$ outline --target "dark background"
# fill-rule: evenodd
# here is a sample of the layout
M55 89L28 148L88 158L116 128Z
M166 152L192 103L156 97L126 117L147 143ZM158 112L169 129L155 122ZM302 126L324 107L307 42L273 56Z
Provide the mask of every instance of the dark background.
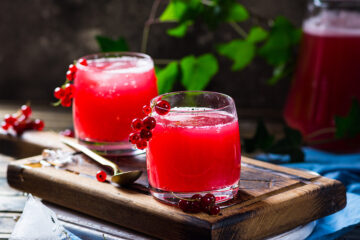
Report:
M99 34L115 38L122 36L128 41L131 51L140 51L141 38L144 24L148 17L153 1L148 0L5 0L0 2L0 101L14 100L18 102L24 102L28 100L37 103L47 104L55 100L52 96L52 92L55 87L62 84L65 78L65 72L69 63L82 56L100 51L94 37ZM246 70L239 72L230 72L231 61L220 56L220 71L212 81L207 89L226 93L234 97L239 108L254 109L272 109L280 112L285 101L291 78L281 80L275 87L264 84L273 71L261 60L254 61ZM233 29L224 24L214 33L208 31L201 26L191 27L189 33L183 40L170 37L166 34L166 30L172 24L157 24L152 26L149 38L147 53L154 58L179 58L189 54L198 55L213 49L214 43L226 42L237 36ZM279 15L287 16L296 26L300 26L306 10L306 0L244 0L239 2L243 4L252 12L266 18L273 18ZM161 4L158 17L168 2L164 0ZM248 29L248 25L241 25Z

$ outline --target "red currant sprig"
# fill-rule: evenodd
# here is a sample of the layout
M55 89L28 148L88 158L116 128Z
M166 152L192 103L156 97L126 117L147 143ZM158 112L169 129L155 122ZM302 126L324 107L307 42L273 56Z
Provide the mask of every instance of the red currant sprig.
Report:
M211 215L215 215L219 214L220 210L219 206L215 205L215 196L209 193L203 196L202 197L199 193L194 195L189 199L180 199L178 203L178 207L185 212L194 213L198 213L202 211Z
M138 118L133 119L131 125L132 128L135 132L130 133L129 138L129 142L136 145L137 148L142 150L146 148L147 146L147 141L149 141L152 137L152 132L151 130L155 128L156 124L156 121L154 117L148 116L152 113L152 109L149 105L144 105L142 109L145 115L148 115L143 118L142 119ZM170 105L167 101L163 100L159 100L156 104L155 106L155 110L159 115L163 115L167 114L170 110Z
M30 119L31 113L32 115L32 110L30 106L28 105L22 105L20 109L20 110L13 114L6 114L1 124L1 128L9 134L14 134L18 136L22 135L24 131L29 130L35 130L39 131L43 130L44 126L44 122L42 120L38 119Z
M132 122L131 127L137 132L134 132L130 133L129 138L129 142L136 145L138 149L145 149L147 146L147 141L151 140L152 134L151 130L155 127L156 123L156 119L150 116L147 116L142 119L138 118L135 118Z
M77 70L76 63L75 61L74 64L70 64L66 73L66 80L64 84L60 87L55 88L54 93L54 97L58 99L59 101L53 104L56 106L60 105L60 104L64 107L70 107L72 102L72 99L74 95L75 87L69 82L72 82L75 78ZM87 60L82 58L78 60L78 63L84 66L88 66Z

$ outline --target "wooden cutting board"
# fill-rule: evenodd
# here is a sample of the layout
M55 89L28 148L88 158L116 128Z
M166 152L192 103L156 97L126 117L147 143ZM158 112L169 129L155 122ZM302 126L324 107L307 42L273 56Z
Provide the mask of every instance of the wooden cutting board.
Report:
M43 199L66 207L152 236L164 239L261 239L281 233L298 226L341 210L346 204L345 188L340 182L322 177L312 173L279 166L243 157L242 162L240 190L235 200L224 204L220 214L216 216L211 216L205 213L189 214L183 212L177 208L163 204L157 201L149 194L144 155L132 158L122 158L112 159L124 170L141 169L145 172L140 179L133 185L127 188L121 188L108 182L102 183L95 180L95 174L101 167L80 154L77 162L68 164L65 168L47 167L39 167L36 163L43 159L40 155L13 162L8 166L7 177L9 185L17 189L31 193ZM40 133L28 132L20 139L2 137L1 141L11 141L19 146L25 146L33 151L45 148L59 148L68 151L73 151L61 143L57 134L46 132Z

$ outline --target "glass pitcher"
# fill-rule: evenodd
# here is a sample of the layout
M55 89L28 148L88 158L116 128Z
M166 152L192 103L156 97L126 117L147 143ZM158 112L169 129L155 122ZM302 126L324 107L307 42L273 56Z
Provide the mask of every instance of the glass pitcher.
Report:
M360 135L340 139L335 137L335 116L347 116L354 101L360 101L360 1L336 0L314 0L308 4L308 15L303 24L303 36L296 70L291 88L285 105L284 116L288 125L300 131L308 144L313 147L333 152L360 152Z

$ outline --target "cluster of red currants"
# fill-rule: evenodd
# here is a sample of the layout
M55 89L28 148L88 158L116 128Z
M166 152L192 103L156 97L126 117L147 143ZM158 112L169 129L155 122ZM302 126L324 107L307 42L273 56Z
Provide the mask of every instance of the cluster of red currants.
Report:
M178 207L185 212L194 213L198 213L202 211L211 215L215 215L219 214L220 211L220 207L216 205L215 204L216 199L214 195L209 193L203 196L202 197L199 193L194 195L189 199L180 199L178 203Z
M70 107L72 102L72 97L73 99L75 89L74 86L70 83L74 80L77 70L76 63L72 64L70 64L67 72L66 73L66 80L64 84L60 87L55 88L54 93L54 97L60 100L56 103L53 105L58 105L60 104L64 107ZM82 58L78 60L78 63L82 65L87 66L88 64L86 59Z
M29 130L34 130L41 131L44 127L44 123L42 120L38 119L30 119L31 113L32 115L32 110L30 106L28 105L22 105L20 110L14 114L6 114L1 124L2 129L6 131L6 132L10 134L12 133L18 136L22 135L24 131Z
M133 144L136 144L137 149L145 149L147 146L147 141L149 141L152 137L152 131L151 131L156 125L156 121L154 117L149 116L152 110L150 106L147 105L143 106L143 112L144 112L146 116L142 119L138 118L133 119L131 125L131 126L135 132L130 133L129 138L129 142ZM160 115L164 115L168 113L170 110L170 105L167 101L163 100L159 100L154 107L156 112Z

